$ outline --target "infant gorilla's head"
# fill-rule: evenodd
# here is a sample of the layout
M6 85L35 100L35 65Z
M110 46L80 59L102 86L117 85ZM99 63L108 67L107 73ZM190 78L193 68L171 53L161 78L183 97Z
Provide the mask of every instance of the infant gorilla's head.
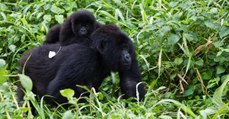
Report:
M72 26L72 30L75 35L81 37L87 36L89 35L95 30L96 26L96 20L93 14L88 11L84 10L80 10L76 12L71 15L70 18Z

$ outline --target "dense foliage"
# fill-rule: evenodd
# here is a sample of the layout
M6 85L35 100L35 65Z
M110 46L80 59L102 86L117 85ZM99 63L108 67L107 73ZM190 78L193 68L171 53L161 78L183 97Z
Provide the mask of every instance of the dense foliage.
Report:
M32 101L38 112L37 117L42 118L109 118L168 118L229 118L229 95L228 91L229 73L229 1L225 0L167 0L111 0L102 0L98 1L88 0L11 0L0 0L0 106L1 118L21 118L25 117L32 118L30 107L28 100ZM18 105L16 99L16 78L18 66L17 62L25 51L34 47L38 46L43 42L48 31L53 25L62 23L70 14L79 9L86 9L94 13L98 21L105 24L110 23L115 23L132 38L135 44L140 68L141 68L143 79L147 86L148 92L144 102L131 102L127 100L120 99L119 82L119 78L115 73L104 82L100 92L92 92L88 99L89 103L77 104L77 99L73 98L71 89L61 92L76 106L68 110L60 108L50 108L41 101L35 101L32 93L28 90L24 104ZM25 80L26 83L30 84L28 77L20 75L21 80Z

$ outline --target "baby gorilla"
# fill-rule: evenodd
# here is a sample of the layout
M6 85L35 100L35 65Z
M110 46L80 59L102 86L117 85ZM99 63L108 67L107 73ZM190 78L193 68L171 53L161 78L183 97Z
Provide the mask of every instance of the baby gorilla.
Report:
M46 40L44 43L46 44L50 44L58 42L63 46L69 45L73 43L83 44L84 45L89 46L89 45L91 42L89 38L89 36L96 28L101 27L101 24L98 22L96 20L92 13L88 12L90 11L83 10L79 10L71 15L62 25L57 25L51 28L47 35Z
M121 86L122 91L126 98L132 97L136 97L136 88L139 93L140 99L144 99L145 92L144 85L140 83L141 81L140 75L139 71L131 77L131 72L138 70L137 63L135 56L135 51L132 43L129 37L124 33L115 25L105 25L96 30L91 36L92 44L88 47L82 45L74 44L65 47L52 59L48 58L48 53L51 49L57 51L59 48L59 44L55 44L45 45L33 49L25 55L20 59L20 68L19 73L21 73L22 68L25 64L25 74L31 78L33 82L33 92L40 97L47 94L53 96L54 101L49 100L47 102L51 104L56 104L53 102L62 103L68 101L60 94L60 90L70 88L75 91L75 97L79 97L85 90L75 85L81 85L86 86L90 88L94 87L96 91L100 86L103 80L113 72L120 72L122 77ZM18 96L21 100L23 96L21 85L19 85L18 90ZM24 62L30 57L26 64Z

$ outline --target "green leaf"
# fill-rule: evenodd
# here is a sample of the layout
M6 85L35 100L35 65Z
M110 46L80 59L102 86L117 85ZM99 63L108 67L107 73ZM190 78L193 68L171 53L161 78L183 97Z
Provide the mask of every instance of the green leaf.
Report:
M0 4L0 10L3 11L8 10L8 8L5 4L1 3Z
M168 38L168 43L169 45L173 45L177 43L178 42L180 38L179 35L174 34L170 34Z
M184 96L189 96L193 94L194 92L194 85L190 85L187 90L184 91Z
M197 117L197 116L190 108L179 102L175 100L169 99L163 99L161 100L153 106L156 107L154 106L158 105L162 103L166 103L170 102L175 104L176 106L180 108L185 112L192 116L193 117Z
M174 62L176 65L180 65L183 61L183 59L181 58L176 58L174 61Z
M55 20L60 24L64 22L64 18L63 15L55 15Z
M72 110L67 110L69 111L66 111L63 115L62 119L74 119L74 116L72 112L70 111Z
M120 18L124 23L125 20L122 13L119 9L118 9L115 10L115 15L119 17L120 17Z
M166 26L162 27L159 31L159 32L162 37L169 31L170 31L171 27L170 29L170 26Z
M225 26L223 26L219 33L220 38L222 38L228 35L229 33L229 27Z
M22 85L25 89L25 90L30 91L32 90L33 84L31 79L29 79L31 78L23 74L18 74L19 78L20 81Z
M99 93L98 91L97 96L99 100L103 100L104 96L100 91Z
M207 89L213 88L213 87L217 86L220 80L219 76L218 78L217 76L216 78L209 80L207 85ZM204 76L203 75L203 77L204 77Z
M195 64L199 66L203 66L204 62L203 59L201 59L195 62Z
M175 7L178 3L179 2L169 2L169 6L171 7Z
M223 46L224 43L220 41L217 41L213 43L215 47L219 48L219 47Z
M2 67L4 68L0 68L0 85L5 82L6 82L6 81L8 78L7 74L8 76L8 70L7 72L6 67ZM0 59L0 61L1 61L1 60Z
M52 5L51 10L52 12L57 14L61 14L65 12L66 11L60 8L55 5Z
M212 73L209 71L205 71L207 72L202 73L202 76L203 80L210 80L212 76Z
M220 74L225 72L225 69L221 66L217 66L217 74Z
M6 64L5 60L1 59L0 60L0 69Z
M65 89L60 91L61 95L65 97L69 100L72 99L75 93L74 90L70 89Z
M51 15L44 15L43 19L46 21L50 22L51 20Z
M212 99L214 103L215 103L219 106L222 106L224 103L222 99L223 93L223 91L227 85L227 84L229 81L229 74L226 79L220 87L215 90L217 91L215 91Z
M194 41L192 40L197 41L198 40L197 36L193 34L189 34L185 33L184 36L188 41Z
M12 52L16 52L15 51L16 46L14 45L10 45L9 48Z
M211 8L210 11L212 14L217 14L218 13L218 9L216 8Z
M211 21L205 21L204 24L209 28L213 29L217 29L218 28L216 24L215 24Z

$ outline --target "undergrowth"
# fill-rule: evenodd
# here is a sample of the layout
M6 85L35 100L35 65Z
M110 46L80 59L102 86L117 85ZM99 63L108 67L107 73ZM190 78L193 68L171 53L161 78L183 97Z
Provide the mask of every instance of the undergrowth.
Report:
M97 1L89 0L21 0L0 0L0 108L1 118L61 118L65 119L76 118L150 118L161 118L165 119L176 118L211 118L216 119L223 118L229 118L229 95L228 91L229 87L229 11L229 1L225 0L185 0L125 0L101 0ZM91 89L91 94L87 99L87 103L77 103L78 99L72 97L73 92L69 89L63 91L63 95L65 95L73 105L70 109L65 109L60 106L56 108L49 107L42 99L37 101L34 94L29 90L27 90L24 103L19 105L16 98L16 84L18 80L16 78L18 67L18 61L24 52L34 47L41 45L48 31L53 25L62 23L70 14L79 9L87 9L93 13L98 21L105 24L110 23L116 23L122 30L126 32L133 41L135 45L138 60L144 82L147 86L148 91L144 102L133 102L121 98L121 94L119 88L119 78L116 74L112 74L102 85L99 93ZM28 77L20 75L20 80L28 83L28 87L32 86ZM31 106L35 107L36 115L32 114Z

